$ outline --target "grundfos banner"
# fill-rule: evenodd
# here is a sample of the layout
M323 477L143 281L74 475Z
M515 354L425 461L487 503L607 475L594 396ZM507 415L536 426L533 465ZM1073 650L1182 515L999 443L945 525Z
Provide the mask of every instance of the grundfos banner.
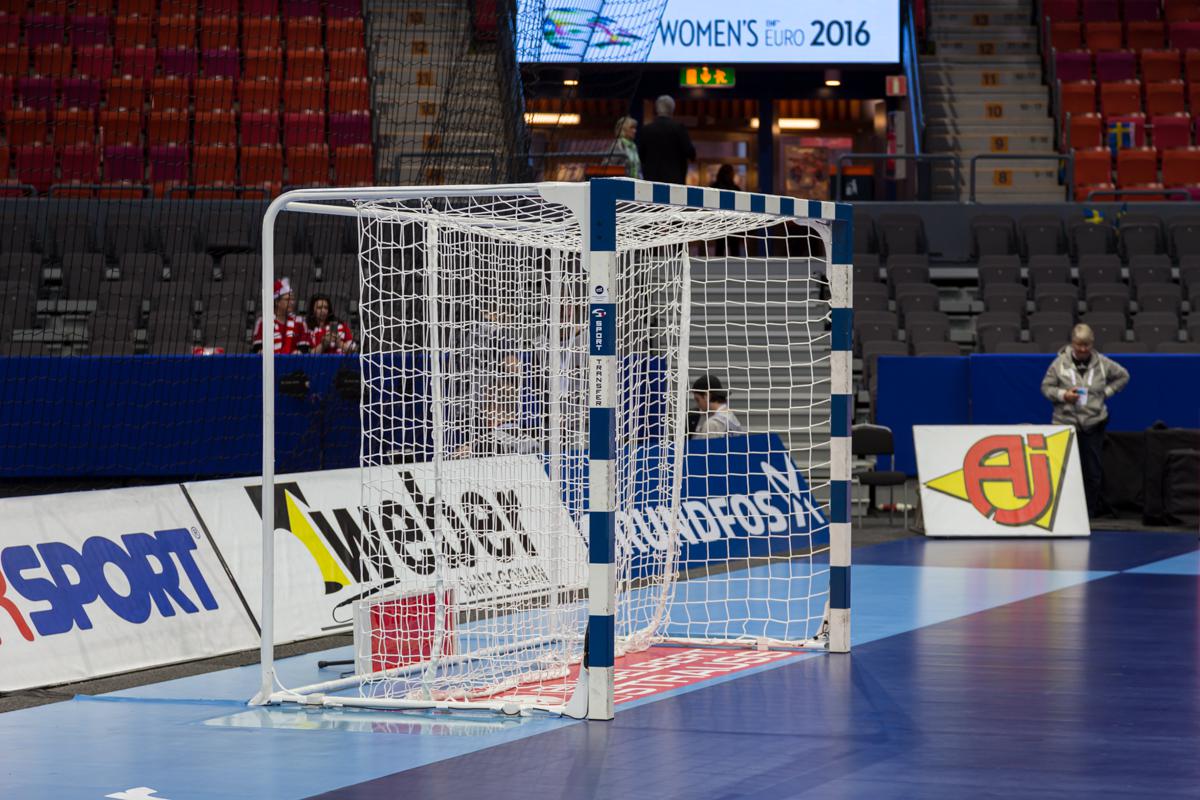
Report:
M518 4L518 57L521 62L734 64L745 63L899 63L900 7L898 0L849 0L834 7L815 0L752 0L737 5L719 0L667 0L660 20L655 21L663 0L638 4L583 0L549 3L520 0Z
M258 637L233 585L178 485L63 494L0 500L4 534L0 547L0 691L67 682L252 648Z

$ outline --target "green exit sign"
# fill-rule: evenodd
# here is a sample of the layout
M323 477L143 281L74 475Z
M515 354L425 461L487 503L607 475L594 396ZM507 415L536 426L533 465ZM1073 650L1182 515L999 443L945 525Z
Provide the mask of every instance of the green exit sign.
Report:
M735 86L735 72L733 68L700 66L698 67L683 67L680 71L680 88L727 88Z

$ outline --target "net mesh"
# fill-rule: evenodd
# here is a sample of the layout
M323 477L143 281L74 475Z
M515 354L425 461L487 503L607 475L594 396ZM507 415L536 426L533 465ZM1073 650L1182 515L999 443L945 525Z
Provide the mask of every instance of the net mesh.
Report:
M363 507L384 520L374 585L365 586L356 613L356 665L365 697L428 700L506 699L557 705L566 698L583 651L587 612L587 283L577 223L565 207L533 194L359 202L362 342ZM799 642L817 634L827 592L827 537L821 498L827 490L829 413L827 288L822 231L756 214L626 203L618 211L618 257L614 293L618 317L616 507L618 511L617 632L622 653L662 640ZM689 413L689 384L700 374L716 376L729 390L728 406ZM413 567L402 575L387 566L401 561Z

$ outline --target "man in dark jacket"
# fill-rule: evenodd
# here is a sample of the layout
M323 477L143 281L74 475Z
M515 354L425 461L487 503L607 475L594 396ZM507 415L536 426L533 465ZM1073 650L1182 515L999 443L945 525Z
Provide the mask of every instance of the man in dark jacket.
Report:
M638 137L638 150L644 178L648 181L682 184L686 183L688 161L696 158L696 152L686 129L683 125L672 118L676 103L669 95L662 95L655 102L655 119L643 126Z

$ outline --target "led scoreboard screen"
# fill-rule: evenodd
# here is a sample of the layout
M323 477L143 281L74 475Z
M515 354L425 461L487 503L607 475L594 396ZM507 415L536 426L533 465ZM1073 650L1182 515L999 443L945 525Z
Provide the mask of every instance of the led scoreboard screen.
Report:
M518 57L521 62L604 63L642 62L655 63L758 63L801 64L898 63L900 40L900 0L848 0L838 3L814 0L668 0L660 21L654 22L661 0L518 0Z

